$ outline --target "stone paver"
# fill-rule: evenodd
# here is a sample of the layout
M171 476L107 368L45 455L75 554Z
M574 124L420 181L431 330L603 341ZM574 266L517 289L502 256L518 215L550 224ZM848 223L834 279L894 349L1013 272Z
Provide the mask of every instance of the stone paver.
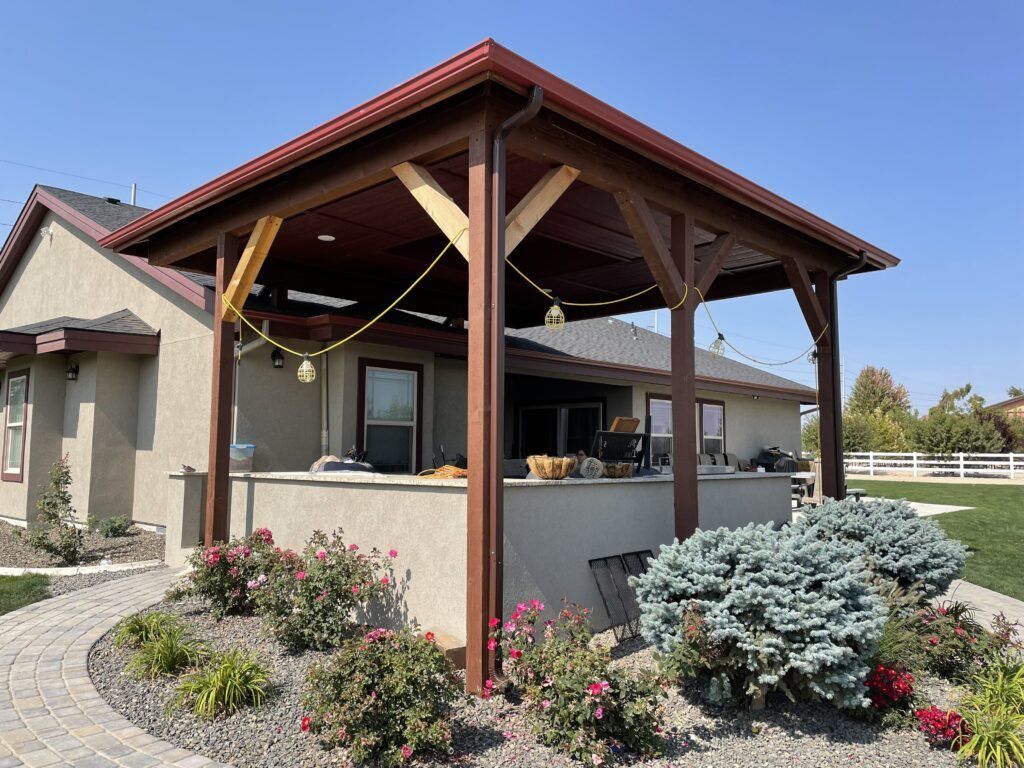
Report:
M159 602L174 576L165 571L156 571L105 583L36 603L0 617L0 768L133 768L139 766L174 766L178 768L231 768L144 733L112 709L99 695L88 676L87 657L92 645L121 618Z
M970 604L976 609L977 619L987 625L991 625L991 620L997 613L1003 613L1011 622L1016 621L1024 623L1024 602L963 580L955 580L943 598L962 601Z

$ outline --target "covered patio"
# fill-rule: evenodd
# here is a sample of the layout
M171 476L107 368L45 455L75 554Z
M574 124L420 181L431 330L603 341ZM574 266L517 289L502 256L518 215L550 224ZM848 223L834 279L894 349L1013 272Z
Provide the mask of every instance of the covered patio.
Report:
M448 569L465 587L452 590L454 610L465 610L467 688L478 693L496 661L486 648L489 618L502 615L506 564L523 553L507 551L507 541L544 510L558 508L563 532L573 529L572 506L593 502L565 495L574 485L536 487L505 479L505 372L510 361L541 371L560 362L543 353L505 349L505 329L541 325L556 299L571 320L668 307L672 318L672 403L672 433L695 434L694 314L703 298L710 301L792 289L817 347L823 493L844 496L838 354L837 282L848 275L896 266L896 258L676 143L489 40L123 227L101 241L105 247L146 258L153 264L215 275L215 294L229 299L216 305L208 478L204 492L203 535L207 543L225 538L253 497L253 485L291 509L312 505L319 481L283 476L228 477L236 309L274 336L306 340L312 349L363 328L366 320L346 315L299 318L288 312L288 289L357 302L371 318L394 301L422 273L427 276L401 299L401 309L444 317L449 328L427 329L397 324L386 315L359 336L360 341L404 344L468 360L466 440L469 475L462 485L408 479L403 509L414 509L416 492L465 495L465 519L456 500L444 522L464 545L449 554L464 558L465 566ZM650 521L660 539L689 536L700 523L702 499L695 442L683 439L676 444L673 475L616 484L617 492L645 495L625 509L656 510L671 497L672 515ZM256 279L269 289L270 307L245 309ZM395 505L382 506L376 525L403 525L386 516ZM607 503L599 513L610 519L623 508Z

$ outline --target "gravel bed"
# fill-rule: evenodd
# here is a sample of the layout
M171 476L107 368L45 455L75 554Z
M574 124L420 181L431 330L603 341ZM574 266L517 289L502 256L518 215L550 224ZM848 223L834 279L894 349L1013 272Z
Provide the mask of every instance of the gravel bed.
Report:
M155 565L150 567L121 571L115 571L67 576L50 577L50 591L54 597L107 582L148 572L167 567L162 565Z
M95 565L105 558L115 563L123 563L150 560L163 560L165 536L133 526L124 537L104 538L93 532L86 532L84 538L85 550L82 565ZM65 565L58 559L35 550L29 545L26 530L0 520L0 567L51 567Z
M120 674L131 652L113 647L112 631L98 641L89 656L89 672L99 692L114 708L137 726L176 745L242 768L275 768L282 765L307 766L349 765L342 753L323 750L313 736L300 732L302 682L307 668L326 654L310 652L299 655L287 655L265 633L259 617L232 617L216 623L201 604L187 600L158 607L182 616L196 635L207 639L215 648L244 647L255 652L272 667L273 690L264 706L209 723L180 710L169 719L166 708L173 695L174 680L139 681ZM666 701L666 756L642 764L667 768L681 765L711 768L815 768L822 766L845 765L878 768L944 767L958 765L952 753L930 749L916 730L891 731L851 718L828 706L769 700L769 709L758 713L712 708L673 690ZM463 700L456 705L453 726L453 756L426 765L465 765L492 768L566 766L580 765L538 743L521 708L498 695L487 701ZM653 663L651 650L636 640L614 648L615 664L631 668L647 667ZM610 636L600 635L594 641L611 645Z

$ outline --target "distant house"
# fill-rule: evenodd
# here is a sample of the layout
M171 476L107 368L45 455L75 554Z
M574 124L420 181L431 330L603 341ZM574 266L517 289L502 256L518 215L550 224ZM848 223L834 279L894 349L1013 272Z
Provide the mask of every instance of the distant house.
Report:
M1001 412L1010 418L1024 419L1024 395L1013 397L1006 400L998 402L988 406L988 410Z
M22 524L33 519L35 498L53 462L67 453L72 463L74 503L81 518L126 515L143 524L166 525L166 474L186 464L202 472L207 464L210 416L213 279L207 275L150 265L147 260L102 249L96 240L146 213L146 209L54 187L36 186L0 254L0 358L5 366L2 394L4 437L0 517ZM415 473L459 452L466 453L466 333L457 320L398 311L392 313L361 340L329 353L314 387L299 384L291 356L277 370L270 351L247 328L240 329L233 417L234 442L255 444L254 471L304 471L321 455L360 446L380 472ZM669 465L672 452L669 338L613 318L568 322L562 331L535 328L507 331L505 453L512 474L525 456L537 453L561 454L590 449L594 433L617 416L652 417L654 464ZM753 457L765 444L799 449L801 403L814 403L814 390L697 348L698 444L700 452ZM272 331L281 339L302 327L294 346L312 351L323 345L309 341L309 328L323 328L325 341L362 322L370 309L353 302L291 290L282 296L255 285L246 311L272 308L289 322L275 321ZM388 415L375 411L371 403L386 395L395 407Z

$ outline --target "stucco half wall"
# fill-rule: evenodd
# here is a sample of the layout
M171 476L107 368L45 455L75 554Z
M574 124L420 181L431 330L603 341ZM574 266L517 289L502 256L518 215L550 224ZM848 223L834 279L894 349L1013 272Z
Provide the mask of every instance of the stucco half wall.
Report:
M466 557L466 484L464 480L428 480L412 477L349 474L257 473L231 476L231 535L242 536L261 526L271 529L279 546L301 549L313 531L343 529L347 540L363 548L398 549L395 572L398 600L378 619L386 623L414 622L461 640L465 637ZM504 600L507 615L519 600L539 598L556 611L563 597L593 609L594 628L605 629L609 623L588 564L590 559L648 549L656 555L660 545L673 541L672 484L670 476L628 480L569 480L557 482L506 480ZM747 473L730 476L704 476L699 484L700 522L702 528L735 527L751 522L784 523L790 515L789 475ZM199 538L206 478L204 473L171 474L167 509L175 510L168 522L166 560L179 567Z

